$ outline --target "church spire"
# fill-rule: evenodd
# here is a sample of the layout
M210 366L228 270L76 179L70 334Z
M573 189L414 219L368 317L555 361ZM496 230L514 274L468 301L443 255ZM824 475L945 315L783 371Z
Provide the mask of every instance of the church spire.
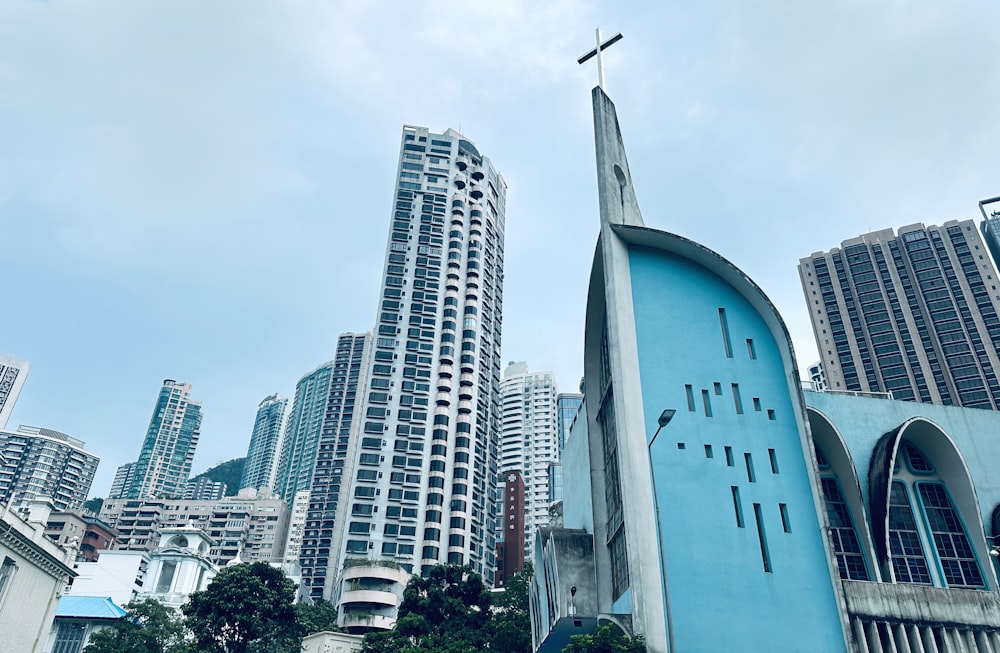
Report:
M595 57L598 65L598 86L592 90L601 224L624 224L636 226L644 226L632 184L623 141L614 104L606 94L603 60L603 51L624 37L620 32L602 43L600 28L596 28L596 47L578 59L580 65Z

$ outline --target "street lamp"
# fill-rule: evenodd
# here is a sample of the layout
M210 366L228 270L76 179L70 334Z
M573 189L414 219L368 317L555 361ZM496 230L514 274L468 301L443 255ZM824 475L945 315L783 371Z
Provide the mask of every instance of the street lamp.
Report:
M664 426L668 425L677 411L673 409L664 409L658 418L658 428L652 437L648 445L650 449L657 436Z
M663 409L657 420L658 427L647 446L649 463L650 477L653 495L657 532L658 555L660 564L661 586L667 623L666 622L667 637L669 645L668 650L675 651L672 627L672 618L669 601L665 565L662 552L663 546L660 510L656 486L656 479L653 467L653 461L652 446L657 436L664 427L669 424L676 413L676 409Z

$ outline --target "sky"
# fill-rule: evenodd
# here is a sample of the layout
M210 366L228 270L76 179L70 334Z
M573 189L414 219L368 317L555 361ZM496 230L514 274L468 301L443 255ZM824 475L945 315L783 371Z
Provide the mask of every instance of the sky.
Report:
M502 357L554 372L562 390L574 391L581 377L585 292L598 229L590 90L596 83L596 65L575 60L594 46L595 26L626 37L605 52L607 91L616 104L645 224L698 240L739 266L766 291L789 327L801 368L818 359L796 268L799 259L871 230L979 217L977 201L1000 194L999 4L985 0L846 0L842 2L554 0L364 2L320 0L257 1L11 1L0 3L0 253L4 315L0 323L0 351L33 364L10 422L66 431L103 458L91 494L105 497L117 465L136 459L163 378L189 382L205 413L193 472L245 454L258 402L274 391L290 396L299 377L333 357L337 335L374 326L402 124L459 130L490 158L508 183Z

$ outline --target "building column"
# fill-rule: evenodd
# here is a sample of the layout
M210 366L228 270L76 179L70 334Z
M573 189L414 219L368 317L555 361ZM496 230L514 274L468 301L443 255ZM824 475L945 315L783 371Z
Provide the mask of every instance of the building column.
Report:
M867 622L865 625L866 634L869 647L871 653L885 653L881 643L881 638L879 634L877 626L875 622Z
M981 630L974 631L974 636L977 647L978 653L995 653L992 645L991 644L985 631Z
M852 620L852 628L859 653L872 653L868 645L864 624L859 617L854 617Z

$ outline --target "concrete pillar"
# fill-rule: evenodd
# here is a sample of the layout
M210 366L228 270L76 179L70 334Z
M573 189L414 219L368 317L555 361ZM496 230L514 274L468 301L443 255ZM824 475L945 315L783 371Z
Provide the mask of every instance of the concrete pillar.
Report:
M996 653L990 643L985 631L977 630L974 634L977 647L979 653Z
M906 630L906 626L903 624L898 624L889 627L893 632L897 651L901 653L912 653L912 650Z
M852 618L852 627L855 640L857 644L858 653L871 653L867 640L864 623L857 617Z
M911 624L907 626L906 625L908 638L911 649L914 653L928 653L924 646L920 633L916 625Z
M990 630L987 634L988 639L993 649L993 653L1000 653L1000 634L996 631Z
M875 622L866 622L865 627L869 648L872 653L885 653L881 643L881 639Z
M933 630L927 626L921 627L921 637L926 653L941 653L938 647L935 639Z

